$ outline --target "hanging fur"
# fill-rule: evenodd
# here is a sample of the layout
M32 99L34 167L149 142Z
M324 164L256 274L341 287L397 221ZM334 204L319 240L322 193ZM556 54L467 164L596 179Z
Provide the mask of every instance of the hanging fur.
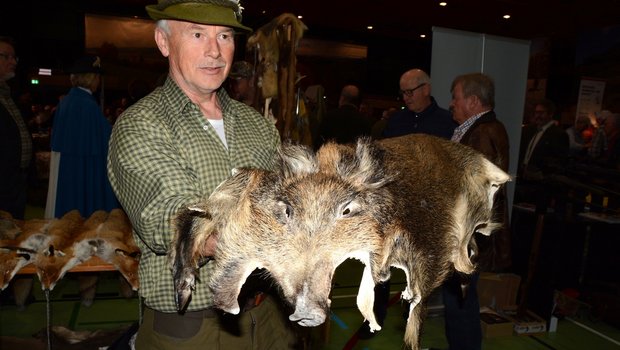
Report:
M277 105L274 109L274 114L276 121L276 126L283 138L290 139L295 107L295 85L297 77L296 66L296 57L295 53L300 39L307 28L304 23L291 13L284 13L257 30L248 40L247 45L248 50L256 50L258 54L257 63L257 84L260 93L261 105L273 98L278 101Z

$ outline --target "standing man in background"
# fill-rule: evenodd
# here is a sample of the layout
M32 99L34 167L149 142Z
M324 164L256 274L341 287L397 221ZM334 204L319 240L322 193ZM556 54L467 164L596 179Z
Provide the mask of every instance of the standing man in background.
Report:
M290 349L296 346L297 339L277 300L265 293L257 293L240 302L243 307L239 315L222 315L213 308L213 295L206 282L215 265L210 261L200 268L201 280L196 285L187 309L180 314L177 309L173 279L167 255L173 236L172 219L180 209L205 199L223 181L230 177L233 169L245 167L272 169L281 138L274 125L251 107L230 97L222 86L233 64L236 31L248 33L251 29L241 24L241 8L237 0L160 0L157 5L148 5L146 9L151 18L157 21L154 34L156 43L162 55L168 59L169 73L165 83L127 109L115 124L111 138L108 168L111 183L133 226L135 238L142 254L139 267L140 293L145 305L143 321L138 330L135 345L138 350L162 349L186 350L202 348L217 349ZM215 252L216 238L212 234L207 243L207 255Z
M0 209L9 213L16 219L24 219L28 189L28 176L32 158L32 139L27 126L18 108L11 97L11 90L6 81L14 77L18 61L15 51L13 40L8 37L0 36Z
M323 118L320 127L320 136L316 148L318 148L324 143L330 140L340 143L353 143L361 136L369 136L371 132L371 126L368 120L360 111L361 96L360 89L354 85L347 85L342 88L338 103L338 108L327 112Z
M386 127L383 132L383 137L391 137L400 136L413 133L420 133L432 135L449 139L457 125L453 119L449 111L438 106L434 98L431 94L431 85L430 78L427 73L420 69L412 69L405 72L400 79L400 93L407 108L393 114L388 121Z
M528 180L540 180L546 175L560 171L563 169L567 162L569 151L569 139L564 129L557 125L553 117L556 111L556 106L550 99L544 99L539 101L535 104L534 113L531 124L524 126L522 133L520 149L520 156L518 177Z
M508 172L509 160L509 141L505 127L496 117L494 110L494 83L490 77L481 73L472 73L456 77L451 85L452 99L450 106L454 119L459 125L454 131L451 140L469 146L482 153L491 161L503 170ZM450 350L480 350L482 345L482 334L480 320L480 307L477 291L479 272L475 271L470 277L466 289L463 288L463 281L457 274L453 274L442 286L442 294L444 303L446 336ZM496 217L502 218L504 225L502 229L488 237L483 237L476 232L469 247L475 252L471 258L477 262L478 270L491 271L500 271L510 266L510 238L505 186L496 196L494 206Z
M522 128L517 178L515 190L515 202L521 202L534 203L539 211L546 211L546 207L552 202L550 198L555 197L556 215L562 211L562 206L557 204L565 200L563 195L564 191L546 180L553 174L563 173L568 162L569 156L569 138L564 129L559 126L553 118L556 110L555 104L550 99L542 99L535 104L534 113L531 123Z
M256 91L254 77L254 69L251 63L244 61L238 61L234 63L228 76L229 90L228 90L231 97L236 100L244 103L255 108L255 99Z

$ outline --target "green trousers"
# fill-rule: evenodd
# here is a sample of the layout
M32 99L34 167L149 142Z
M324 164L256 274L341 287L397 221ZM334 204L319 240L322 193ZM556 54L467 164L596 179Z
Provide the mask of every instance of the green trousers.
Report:
M296 349L301 348L301 342L294 327L279 305L271 297L267 297L261 304L238 315L227 315L223 317L208 313L196 320L196 315L191 316L193 320L174 314L167 314L163 315L147 307L144 312L143 322L139 328L135 344L137 350L187 350L191 349L236 350L263 350Z

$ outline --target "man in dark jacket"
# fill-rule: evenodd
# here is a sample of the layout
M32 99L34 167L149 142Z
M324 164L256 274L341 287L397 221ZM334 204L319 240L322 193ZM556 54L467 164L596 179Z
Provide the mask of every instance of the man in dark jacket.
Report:
M552 119L555 112L555 106L552 101L545 99L536 103L532 123L523 127L521 137L515 198L515 202L523 202L535 204L538 210L545 211L551 201L551 197L561 195L554 184L548 180L551 175L561 173L567 164L569 153L569 143L568 134Z
M345 85L342 90L339 99L338 108L327 112L324 117L320 127L320 135L318 147L322 144L330 140L340 143L354 143L359 136L369 136L371 131L371 126L369 122L363 114L359 110L361 100L360 91L358 87L354 85Z
M472 73L456 77L451 85L452 99L450 107L454 119L459 125L454 131L451 140L467 145L482 153L492 162L507 172L509 164L509 141L505 127L496 117L494 110L494 84L491 78L481 73ZM465 293L462 292L462 280L455 274L444 283L442 290L444 303L446 335L450 349L475 350L481 349L482 339L479 310L480 308L477 291L478 271L471 276ZM496 217L503 217L504 227L487 238L477 234L470 244L474 252L472 258L476 260L481 270L490 271L502 270L510 265L510 234L508 228L508 220L505 187L495 198Z
M457 125L453 120L449 111L438 106L431 94L431 83L430 78L427 73L419 69L412 69L407 71L401 76L399 84L400 88L400 93L407 108L400 111L391 116L383 132L383 137L394 137L414 133L422 133L442 137L448 139L451 137L454 129Z
M552 119L555 112L555 104L547 98L536 103L532 123L523 127L519 155L519 164L518 177L530 180L539 180L545 175L556 172L563 168L566 164L568 158L569 148L569 141L566 132Z

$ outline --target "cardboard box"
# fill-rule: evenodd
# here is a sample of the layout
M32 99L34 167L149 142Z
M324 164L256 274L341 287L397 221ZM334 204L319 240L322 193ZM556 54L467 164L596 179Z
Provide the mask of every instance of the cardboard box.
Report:
M485 338L489 338L503 336L511 336L513 333L514 323L509 319L505 317L494 312L481 312L480 316L481 322L482 333Z
M546 321L536 314L530 310L527 310L525 315L521 317L517 317L516 314L507 314L506 317L514 323L513 329L515 334L520 335L528 335L544 333L546 332Z
M562 292L562 291L554 290L554 315L561 316L568 316L573 317L579 315L585 315L590 314L591 306Z
M481 307L488 307L497 311L515 309L517 304L517 297L521 280L520 276L512 273L495 273L481 272L478 284L478 292L480 304Z

